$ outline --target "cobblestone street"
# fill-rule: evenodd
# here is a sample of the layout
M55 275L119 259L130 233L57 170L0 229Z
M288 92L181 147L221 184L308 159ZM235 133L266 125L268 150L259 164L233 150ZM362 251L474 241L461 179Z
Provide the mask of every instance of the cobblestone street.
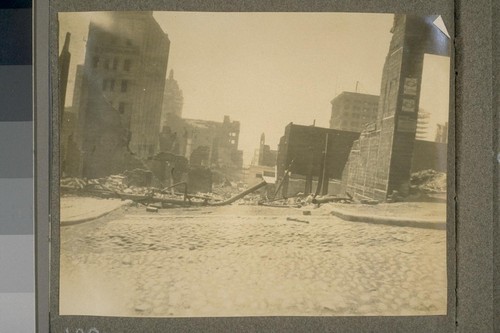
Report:
M446 313L446 231L438 230L347 222L326 213L313 212L312 216L303 216L301 210L252 206L228 206L224 207L161 210L158 214L144 212L144 208L124 208L96 221L61 227L61 258L60 311L62 315L74 314L120 316L257 316L294 315L317 316L344 315L425 315ZM289 216L301 221L287 220Z

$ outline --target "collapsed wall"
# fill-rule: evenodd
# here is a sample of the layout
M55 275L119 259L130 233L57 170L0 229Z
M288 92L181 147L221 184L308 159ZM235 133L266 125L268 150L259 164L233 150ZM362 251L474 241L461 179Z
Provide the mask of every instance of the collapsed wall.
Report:
M127 170L142 169L147 169L144 163L129 150L130 132L123 124L123 120L118 110L107 101L96 83L86 78L84 84L85 93L88 97L82 105L79 111L79 123L80 145L77 154L80 155L80 163L78 173L81 177L92 179L104 177L109 175L120 174Z

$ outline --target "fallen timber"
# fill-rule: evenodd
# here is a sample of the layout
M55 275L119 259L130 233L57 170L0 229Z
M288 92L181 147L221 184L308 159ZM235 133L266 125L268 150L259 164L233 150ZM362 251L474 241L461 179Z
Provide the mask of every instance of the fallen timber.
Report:
M254 192L267 184L264 180L262 182L226 200L221 201L217 201L208 196L194 195L187 194L186 190L182 193L169 194L173 197L167 198L158 196L155 194L166 194L168 189L175 187L178 185L183 185L187 188L186 184L182 183L175 184L172 186L162 190L154 188L150 188L146 194L139 194L127 193L119 191L114 191L104 186L96 187L88 185L83 188L74 188L65 186L61 186L61 190L68 191L75 193L92 195L105 198L118 198L124 200L130 200L134 202L146 205L158 203L167 206L171 205L183 207L200 206L220 206L229 205L246 196ZM183 197L181 199L175 197Z
M276 208L300 208L303 206L299 204L295 204L283 205L270 203L264 202L258 204L261 206Z
M246 190L239 194L234 196L231 198L224 201L216 202L206 202L211 206L219 206L228 205L240 199L249 194L254 192L267 184L264 180L262 182Z
M342 201L349 202L353 202L352 197L346 197L328 196L324 196L322 197L317 197L313 199L312 198L312 203L315 204L319 204L331 202L338 202Z
M264 199L259 201L257 205L263 206L277 208L298 208L303 207L301 203L290 204L284 203L277 203L275 202L282 201L286 201L286 200L299 197L298 195L294 195L296 196L292 196L285 198L281 198L267 199L269 200Z
M163 198L152 196L153 195L148 196L132 194L120 193L116 194L123 200L131 200L135 202L146 204L154 203L171 204L182 206L201 206L206 205L206 201L191 201L189 197L187 200L182 199L168 198Z

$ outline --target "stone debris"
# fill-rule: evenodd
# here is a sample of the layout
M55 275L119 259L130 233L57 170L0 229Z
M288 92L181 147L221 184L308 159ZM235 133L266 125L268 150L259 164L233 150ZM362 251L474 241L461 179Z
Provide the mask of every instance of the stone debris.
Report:
M158 213L158 208L150 205L146 207L146 211L148 212L151 212Z
M323 196L318 196L314 198L313 198L311 202L318 205L325 203L334 202L347 203L351 203L353 202L353 198L349 195L345 197L338 196L334 195L327 195Z
M139 179L141 175L147 178L147 173L141 171L135 170L127 175L112 175L104 178L94 179L65 178L61 180L61 191L64 193L69 193L86 196L106 197L104 198L114 197L124 199L129 199L139 203L143 203L158 208L163 208L166 202L173 205L178 204L182 205L195 204L201 204L208 199L213 200L219 199L209 194L198 194L185 196L185 193L167 191L157 188L149 186L139 186L136 184L145 184L147 179Z
M290 221L298 222L303 223L309 224L308 223L310 222L308 221L299 219L290 217L286 217L288 218L285 220Z
M67 188L82 189L86 187L87 185L87 181L86 179L72 178L63 178L62 180L61 178L60 184L62 188Z
M60 186L62 193L69 193L84 196L95 196L105 198L115 198L128 199L147 206L147 211L151 211L163 208L216 205L224 205L231 204L235 202L239 204L252 204L257 205L261 199L261 195L253 193L260 188L265 187L265 181L247 189L240 185L242 184L231 183L231 186L220 185L216 188L217 192L203 192L189 193L186 182L174 184L163 189L150 186L139 186L150 183L152 177L152 173L146 170L135 169L133 172L128 172L123 175L112 175L104 178L94 179L65 178L61 179Z
M419 191L426 193L445 193L447 188L446 173L428 169L411 174L411 189Z
M364 204L371 205L375 205L379 204L379 201L377 200L363 199L359 201L361 202L359 203Z
M121 180L124 184L128 186L147 187L151 186L153 178L153 174L151 171L142 169L135 169L131 171L125 171Z
M237 194L241 192L235 184L228 181L217 185L214 185L212 190L214 195L217 196L222 199L228 199Z

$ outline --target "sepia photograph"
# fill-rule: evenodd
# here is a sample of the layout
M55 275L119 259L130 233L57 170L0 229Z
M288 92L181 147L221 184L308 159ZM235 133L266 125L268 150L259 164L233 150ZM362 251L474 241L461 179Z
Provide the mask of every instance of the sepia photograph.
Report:
M447 170L451 48L450 36L441 16L363 13L114 11L110 12L59 12L59 137L60 200L59 315L131 317L356 316L422 316L447 314Z

